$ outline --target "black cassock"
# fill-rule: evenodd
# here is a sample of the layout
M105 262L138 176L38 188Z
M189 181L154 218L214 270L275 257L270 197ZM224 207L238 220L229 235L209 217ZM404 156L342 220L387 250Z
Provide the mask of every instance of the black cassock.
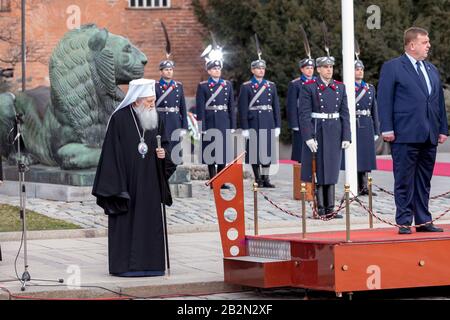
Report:
M97 197L97 204L104 209L108 217L108 236L109 270L111 274L118 275L125 273L129 275L156 275L164 273L165 266L164 234L161 204L165 196L165 203L171 206L172 200L168 183L168 179L175 170L175 166L170 159L170 155L166 150L166 158L162 160L158 159L156 154L157 142L156 136L161 134L162 147L167 150L168 142L165 136L163 124L160 120L158 128L145 132L145 141L148 146L148 152L143 159L138 150L140 139L133 117L133 111L141 136L143 131L139 124L139 120L131 105L116 112L111 118L105 138L94 183L92 194ZM162 178L160 172L165 172Z

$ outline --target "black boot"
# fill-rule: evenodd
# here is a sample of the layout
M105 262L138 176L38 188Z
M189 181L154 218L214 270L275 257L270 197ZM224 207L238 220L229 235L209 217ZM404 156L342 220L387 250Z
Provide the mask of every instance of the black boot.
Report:
M325 214L324 195L324 189L323 185L316 185L316 198L318 215L320 216L324 216Z
M262 188L263 186L263 181L261 177L260 168L260 166L259 165L253 164L252 167L255 179L255 181L258 185L259 188Z
M218 164L217 167L217 174L221 172L225 167L225 165L223 164ZM230 186L229 186L225 184L224 183L221 187L221 189L225 189L227 190L231 189Z
M325 201L325 211L327 215L328 215L333 213L335 208L335 185L325 185L324 187ZM342 215L338 214L337 214L333 217L336 218L342 218Z
M368 180L367 176L367 172L358 172L358 194L361 195L368 195L369 193L367 184Z
M269 175L268 174L270 169L270 165L263 165L262 168L262 173L261 178L262 176L263 187L266 188L275 188L275 185L271 184L269 179Z
M364 172L357 172L357 176L358 190L358 195L362 195L362 193L363 189L362 191L364 185L363 178Z
M262 175L263 183L263 187L266 188L275 188L275 185L271 184L270 179L269 181L269 176L267 175Z
M369 195L368 182L368 172L358 172L358 181L359 195ZM372 196L376 196L377 194L372 191Z
M211 179L216 175L216 166L214 165L208 165L208 171L210 180ZM210 186L211 190L213 188L212 183Z
M370 172L365 172L365 174L363 178L363 182L365 187L367 191L367 195L369 195L368 182L368 173ZM378 195L374 192L373 191L373 187L372 190L372 196L376 196Z

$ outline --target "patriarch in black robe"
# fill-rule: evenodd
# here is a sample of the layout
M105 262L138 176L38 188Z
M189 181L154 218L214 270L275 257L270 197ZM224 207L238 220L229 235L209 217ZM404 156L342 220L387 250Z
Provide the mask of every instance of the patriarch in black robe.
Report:
M165 151L169 144L164 132L163 122L158 120L155 106L155 80L139 79L130 82L129 90L125 98L110 118L97 170L92 193L97 199L97 204L103 208L108 217L108 239L109 273L116 276L155 276L164 275L165 271L164 228L161 204L172 205L168 179L176 169L170 158L170 154ZM157 135L161 136L161 149L157 149Z

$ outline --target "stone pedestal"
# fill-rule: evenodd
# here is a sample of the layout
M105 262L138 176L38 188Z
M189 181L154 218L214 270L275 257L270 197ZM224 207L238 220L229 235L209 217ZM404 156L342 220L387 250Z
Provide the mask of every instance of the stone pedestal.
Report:
M37 198L50 200L71 202L88 201L92 201L96 198L91 195L93 182L94 182L96 169L66 171L56 167L49 167L40 165L30 166L25 175L26 194L28 198ZM176 171L169 180L173 198L182 197L192 197L192 187L190 177L190 167L178 166ZM3 168L4 176L4 183L0 188L0 194L11 196L19 196L18 171L16 166L6 166Z

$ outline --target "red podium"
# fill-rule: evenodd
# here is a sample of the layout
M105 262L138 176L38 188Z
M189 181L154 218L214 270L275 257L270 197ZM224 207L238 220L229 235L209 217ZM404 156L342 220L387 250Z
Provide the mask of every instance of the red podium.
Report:
M285 287L297 287L341 293L373 290L450 285L450 226L444 224L444 233L420 233L414 232L410 235L399 235L397 228L387 228L356 230L351 231L351 241L346 241L346 231L308 233L305 239L301 233L253 236L245 234L245 224L242 158L243 153L206 184L213 186L224 256L224 282L262 288ZM225 200L220 188L224 183L233 185L236 191L233 198Z

